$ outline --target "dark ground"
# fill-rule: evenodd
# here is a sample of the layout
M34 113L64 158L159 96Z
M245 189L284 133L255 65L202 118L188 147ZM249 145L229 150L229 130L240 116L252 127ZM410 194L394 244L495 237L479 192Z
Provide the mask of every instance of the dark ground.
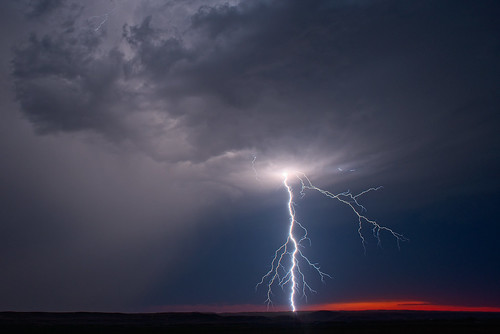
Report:
M76 313L0 312L0 333L24 333L28 332L47 333L189 333L193 332L204 333L353 333L487 333L500 333L500 313L444 312L404 311L374 311L340 312L320 311L316 312L280 313L248 313L222 314L200 313L150 313L136 314L110 313L92 313L82 312Z

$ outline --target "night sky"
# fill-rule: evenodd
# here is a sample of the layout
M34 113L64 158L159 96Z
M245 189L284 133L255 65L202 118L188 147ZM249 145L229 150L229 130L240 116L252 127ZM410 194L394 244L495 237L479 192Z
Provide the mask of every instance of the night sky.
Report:
M212 310L235 311L265 309L266 289L254 287L268 270L275 251L286 239L288 231L287 193L280 174L285 170L305 172L315 186L336 193L384 186L359 198L369 217L410 239L399 246L390 234L381 232L381 248L366 224L362 232L366 239L366 255L358 233L358 220L348 206L309 190L301 198L297 180L293 182L297 219L308 228L310 240L301 251L333 277L322 283L312 274L309 284L318 292L298 301L299 309L317 309L357 303L396 303L500 308L500 6L497 1L423 0L419 1L367 0L152 0L132 1L9 0L0 2L1 45L0 64L0 311L107 311L136 312ZM274 296L276 309L287 308L287 293L276 288Z

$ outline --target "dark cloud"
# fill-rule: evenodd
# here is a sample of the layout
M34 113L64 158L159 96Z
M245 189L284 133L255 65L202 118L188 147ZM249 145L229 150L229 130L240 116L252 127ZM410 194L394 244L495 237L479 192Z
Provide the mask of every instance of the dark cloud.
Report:
M65 35L54 37L46 35L40 38L36 34L32 34L28 42L16 50L16 56L13 62L13 74L16 78L16 88L17 96L26 115L41 132L92 130L103 132L112 137L118 122L119 117L110 115L114 106L121 103L120 91L115 89L116 81L122 74L122 55L114 49L101 57L94 55L100 42L99 36L87 31L74 36Z
M393 151L389 146L396 141L413 147L450 139L446 132L463 130L450 124L428 127L434 120L452 117L454 110L482 99L491 101L497 66L486 68L481 57L491 57L499 48L491 43L492 26L487 22L481 26L473 24L477 16L485 14L481 5L455 5L451 17L445 6L429 2L414 6L390 1L334 5L330 2L291 2L258 1L234 5L203 6L190 17L190 26L181 36L173 35L150 15L137 25L125 25L123 43L133 53L125 58L121 50L101 51L101 35L89 30L60 35L32 36L25 47L18 49L13 63L18 97L25 113L41 130L48 131L92 130L111 138L131 139L147 146L145 137L139 138L133 124L122 125L130 114L144 114L154 104L156 114L167 117L185 137L192 153L183 158L195 161L204 160L231 150L254 149L261 151L281 149L288 150L282 142L290 142L293 147L308 141L325 151L346 147L352 152L345 159L356 160L366 155ZM126 88L134 81L143 88L140 93ZM476 88L470 91L467 79L476 81ZM465 61L476 66L469 68L457 67ZM140 100L149 100L148 106L141 105ZM483 111L475 111L472 120Z
M63 5L67 2L64 0L30 0L27 6L27 10L26 15L30 18L37 18L42 16L47 15Z

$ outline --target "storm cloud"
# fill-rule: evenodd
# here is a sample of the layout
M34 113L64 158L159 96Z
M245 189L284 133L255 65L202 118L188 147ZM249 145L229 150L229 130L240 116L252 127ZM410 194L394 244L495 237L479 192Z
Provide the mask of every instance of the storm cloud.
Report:
M321 1L306 4L302 1L256 1L240 3L202 6L186 17L186 28L180 32L156 15L149 15L136 24L123 24L123 38L113 45L106 38L106 31L96 31L83 23L73 29L52 32L39 36L33 33L26 43L16 49L13 65L17 96L25 114L41 132L74 131L92 131L116 141L130 140L154 154L158 159L202 161L229 151L247 150L266 151L294 151L284 145L295 147L310 143L321 151L350 150L345 161L389 152L393 142L405 142L405 153L427 145L451 145L448 132L463 131L470 121L445 123L457 113L476 123L478 113L487 115L481 121L494 116L494 110L481 107L498 98L490 88L498 76L498 68L485 68L485 57L491 57L496 46L490 39L488 22L471 30L468 24L481 9L457 5L453 17L447 18L447 6L430 2L407 4L396 2L362 2L356 3ZM160 137L183 147L182 151L159 148ZM456 37L462 27L467 27L469 35ZM469 81L478 82L472 90ZM466 61L469 67L458 66ZM426 26L416 25L423 20Z

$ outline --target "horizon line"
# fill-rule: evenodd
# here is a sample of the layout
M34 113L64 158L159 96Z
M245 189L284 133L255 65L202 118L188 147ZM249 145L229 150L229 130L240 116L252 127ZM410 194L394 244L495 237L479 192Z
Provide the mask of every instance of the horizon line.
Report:
M470 306L458 305L436 304L427 301L411 300L384 300L380 301L350 302L331 303L304 305L298 308L297 312L308 311L306 312L317 311L431 311L454 312L500 312L500 306ZM147 309L146 313L177 312L237 313L272 312L292 312L287 305L281 305L268 308L266 305L244 304L236 304L232 305L224 304L195 304L193 305L165 305L152 307Z

